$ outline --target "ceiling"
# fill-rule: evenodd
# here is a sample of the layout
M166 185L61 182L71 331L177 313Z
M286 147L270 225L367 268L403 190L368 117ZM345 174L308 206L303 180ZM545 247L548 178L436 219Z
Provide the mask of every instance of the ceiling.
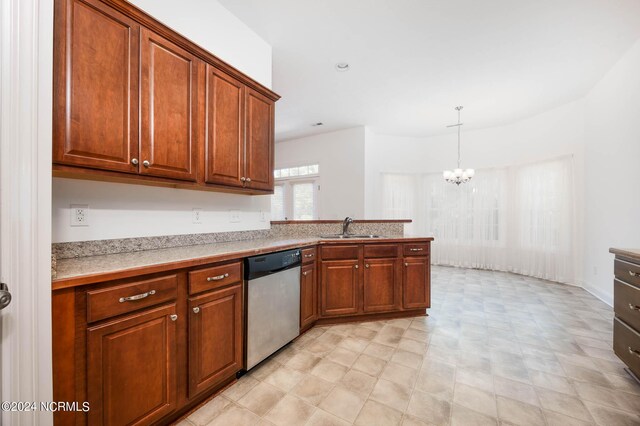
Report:
M273 47L273 89L282 96L276 107L276 139L280 141L349 127L366 125L378 133L412 136L429 136L447 131L445 126L456 122L455 105L464 105L462 119L467 130L509 123L582 97L640 37L640 0L269 0L218 0ZM339 62L348 62L351 70L337 73L334 65ZM312 127L314 122L324 122L322 127Z

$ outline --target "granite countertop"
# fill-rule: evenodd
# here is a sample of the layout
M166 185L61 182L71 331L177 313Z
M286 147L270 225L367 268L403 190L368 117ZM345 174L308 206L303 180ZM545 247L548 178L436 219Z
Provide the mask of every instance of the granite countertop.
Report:
M618 255L630 258L635 260L640 261L640 249L628 249L610 248L609 252Z
M159 272L175 268L184 268L240 258L283 250L319 244L340 242L345 243L380 242L391 242L432 241L433 237L419 236L394 235L371 239L326 239L317 237L301 238L268 238L225 242L132 252L76 258L58 259L56 278L51 281L53 290L123 278L132 277L138 275Z

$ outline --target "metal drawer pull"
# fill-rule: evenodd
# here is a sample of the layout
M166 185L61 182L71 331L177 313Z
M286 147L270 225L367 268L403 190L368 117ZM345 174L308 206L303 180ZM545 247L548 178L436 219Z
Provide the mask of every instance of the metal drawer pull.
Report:
M132 296L124 297L120 297L119 302L121 303L129 301L133 301L143 299L151 295L153 295L157 292L155 290L151 290L148 292Z
M244 177L240 177L240 181L243 182L247 181L246 180L246 178Z
M410 265L408 263L404 263L404 266L407 267Z
M208 282L213 281L218 281L228 277L229 275L230 274L226 273L221 275L211 277L207 277L207 280Z
M302 273L305 277L308 273L308 271L306 271Z
M199 307L195 307L192 309L195 314L199 313L200 312L200 308Z
M423 251L423 248L410 248L410 251L415 252Z
M632 349L629 345L628 349L629 353L637 356L640 357L640 351Z
M630 270L628 271L630 276L635 277L640 277L640 273L637 273L633 271Z
M630 303L629 304L629 309L633 310L637 310L640 311L640 307L636 305L634 305Z
M359 265L354 265L354 268L357 269L359 268Z
M369 268L369 264L365 264L365 268Z
M176 321L178 319L178 315L174 314L170 315L170 319L173 321Z
M251 178L247 177L246 180L246 182L251 182Z
M305 254L304 256L305 258L309 258L314 256L314 254Z

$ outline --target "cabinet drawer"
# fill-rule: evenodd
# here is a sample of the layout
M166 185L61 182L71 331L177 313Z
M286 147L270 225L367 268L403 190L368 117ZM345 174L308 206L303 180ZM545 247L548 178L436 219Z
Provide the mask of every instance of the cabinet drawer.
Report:
M364 245L364 258L390 258L398 256L398 250L399 246L396 244L391 245Z
M308 248L301 250L302 258L302 263L304 264L314 262L317 256L317 251L316 247L310 247L312 248Z
M359 245L337 245L335 246L326 246L322 247L322 260L347 259L357 259L359 252Z
M617 318L614 319L613 342L614 351L619 358L637 375L640 373L640 335L635 331Z
M640 288L628 284L615 278L614 281L614 308L615 314L628 324L637 330L640 330Z
M417 244L404 244L403 248L403 252L404 256L429 256L429 243L419 243Z
M241 262L234 262L234 263L215 266L189 272L189 295L222 287L242 281L241 266Z
M176 274L145 280L136 281L121 285L97 290L91 290L87 292L87 322L93 322L130 312L176 299L177 295L177 285L178 279Z
M627 283L635 285L640 287L640 265L617 259L614 262L614 273L617 278Z

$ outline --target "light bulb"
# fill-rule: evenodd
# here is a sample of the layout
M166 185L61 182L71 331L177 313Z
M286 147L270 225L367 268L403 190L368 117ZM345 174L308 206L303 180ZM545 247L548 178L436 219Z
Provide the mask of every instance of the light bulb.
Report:
M451 171L447 170L446 169L443 173L443 177L446 181L447 180L451 177Z
M465 171L467 175L468 175L470 179L471 178L475 175L475 170L473 169L468 169Z
M461 177L463 173L462 169L458 168L454 170L454 175L457 177Z

